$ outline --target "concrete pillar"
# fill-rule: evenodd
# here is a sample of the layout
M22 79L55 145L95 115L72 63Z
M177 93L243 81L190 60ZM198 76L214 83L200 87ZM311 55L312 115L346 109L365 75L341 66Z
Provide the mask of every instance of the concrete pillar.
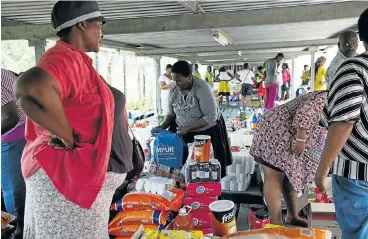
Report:
M35 47L35 54L36 64L38 63L42 55L45 53L46 39L38 39L36 40L29 40L28 43L30 47Z
M99 53L95 53L95 58L96 70L99 74ZM109 83L111 83L110 81Z
M316 61L315 57L315 53L317 49L316 47L311 47L310 46L309 51L311 55L311 83L310 85L311 91L314 91L315 75L315 61Z
M296 71L297 71L296 66L297 68L296 63L296 59L294 58L292 58L292 73L291 71L292 75L291 88L291 98L295 98L296 96L296 92L298 85L297 86Z
M156 79L155 83L156 91L155 97L156 103L154 108L154 112L158 115L159 113L160 115L162 111L161 102L161 96L160 98L161 92L158 80L161 74L161 57L154 57L155 60L156 76L155 80Z

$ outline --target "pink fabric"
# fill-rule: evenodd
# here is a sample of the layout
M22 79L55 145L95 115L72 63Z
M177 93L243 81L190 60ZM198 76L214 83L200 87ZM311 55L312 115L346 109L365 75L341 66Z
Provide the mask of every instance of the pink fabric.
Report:
M308 94L298 97L291 101L267 112L258 123L256 132L253 137L253 140L250 152L252 156L260 158L271 165L278 168L284 172L296 191L302 189L304 185L313 181L320 160L324 145L324 141L326 130L319 126L320 119L326 98L328 92L313 92ZM306 130L308 135L305 150L301 156L297 156L291 152L296 142L295 136L298 128Z
M25 135L27 140L22 159L22 171L25 178L29 178L39 167L43 168L57 190L70 201L84 208L90 208L94 202L103 184L106 174L111 149L112 133L114 117L114 99L110 90L93 67L91 58L83 52L64 42L58 41L55 46L46 52L40 60L37 66L42 68L52 75L57 82L61 92L61 98L68 121L72 127L76 142L76 148L72 150L56 150L49 146L50 133L42 127L27 118Z
M265 89L266 94L265 99L265 108L268 110L272 109L274 106L274 105L276 98L278 86L277 84L266 84Z
M286 84L290 84L291 76L290 71L288 70L283 70L282 73L283 83Z

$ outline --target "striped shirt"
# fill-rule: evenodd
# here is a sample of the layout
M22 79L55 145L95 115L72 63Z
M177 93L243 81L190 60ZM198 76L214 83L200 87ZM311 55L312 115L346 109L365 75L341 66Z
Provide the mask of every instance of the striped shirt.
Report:
M355 121L352 131L349 137L338 156L333 165L333 174L352 179L368 181L368 51L359 56L351 58L344 62L338 70L330 85L330 91L324 108L321 122L323 126L327 126L333 122L350 121Z
M24 112L20 110L19 104L18 104L14 95L13 86L17 77L10 71L2 68L1 71L1 106L3 106L7 104L12 101L16 102L18 112L20 119L18 123L13 129L9 130L6 134L2 135L2 139L4 136L8 135L13 131L24 124L26 120L26 116Z

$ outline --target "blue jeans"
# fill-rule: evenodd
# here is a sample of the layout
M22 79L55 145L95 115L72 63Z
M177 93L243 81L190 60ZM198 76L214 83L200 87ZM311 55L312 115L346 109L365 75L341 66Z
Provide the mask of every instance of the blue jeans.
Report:
M333 188L333 192L336 214L337 220L342 231L343 237L345 239L366 239L368 235L368 182L366 181L355 180L335 175L332 175Z
M21 170L21 159L24 147L25 147L26 141L25 139L15 141L11 142L1 142L1 186L3 193L4 201L7 212L11 214L16 216L19 221L23 222L24 215L25 199L26 193L25 182Z

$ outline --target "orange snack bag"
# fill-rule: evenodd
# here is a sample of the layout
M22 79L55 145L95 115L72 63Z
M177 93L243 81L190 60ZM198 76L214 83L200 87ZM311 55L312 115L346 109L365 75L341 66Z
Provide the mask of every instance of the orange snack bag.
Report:
M121 226L125 224L129 224L138 223L145 225L147 224L162 225L166 224L170 211L163 211L165 212L157 211L150 211L146 210L148 211L126 211L119 212L116 216L109 224L109 228L111 228Z
M109 234L117 237L122 236L124 237L131 236L136 232L141 225L142 224L126 224L128 225L118 226L120 227L109 228ZM160 230L158 231L165 229L165 226L159 225L144 225L145 230L146 229L155 230Z
M246 236L259 235L268 235L267 239L280 238L281 235L283 237L281 238L290 239L328 239L332 237L331 232L319 229L297 228L285 228L282 227L278 228L265 228L257 230L245 231L234 233L224 237L221 238L224 239L236 239L237 237L246 239L248 237Z
M111 209L117 211L127 211L146 210L169 211L178 211L183 203L184 195L184 191L179 189L171 189L170 192L176 194L174 198L170 201L160 195L154 194L149 193L139 192L130 193L126 195L111 206Z

